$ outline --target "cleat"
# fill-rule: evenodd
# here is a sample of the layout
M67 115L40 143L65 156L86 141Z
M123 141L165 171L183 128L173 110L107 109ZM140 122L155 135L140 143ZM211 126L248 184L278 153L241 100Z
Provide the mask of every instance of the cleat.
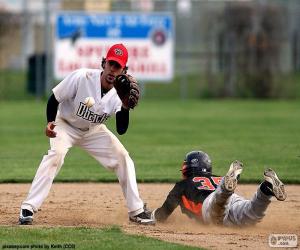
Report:
M229 170L225 176L224 178L223 187L226 191L233 192L235 189L237 185L238 180L243 168L243 163L240 162L236 160L237 161L232 162L232 163L230 166Z
M32 225L33 219L33 212L27 209L21 209L19 219L19 224L22 225Z
M147 215L147 216L151 217L152 211L150 211L147 207L147 203L144 203L144 208L143 206L144 211Z
M284 201L286 199L287 195L285 191L284 185L280 180L275 172L270 168L269 168L264 171L264 177L265 181L271 184L268 188L272 195L276 197L276 199L280 201Z
M150 213L147 211L146 213L145 211L135 216L129 216L129 220L132 222L139 224L146 225L153 225L155 224L155 220L152 218L151 217L151 213Z

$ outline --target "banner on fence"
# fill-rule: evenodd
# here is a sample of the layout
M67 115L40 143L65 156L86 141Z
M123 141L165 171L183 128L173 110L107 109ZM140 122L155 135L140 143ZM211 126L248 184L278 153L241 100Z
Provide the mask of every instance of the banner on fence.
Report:
M168 82L173 78L174 58L174 35L173 18L170 13L151 13L147 14L129 13L96 13L74 12L65 12L57 14L56 20L54 67L55 77L60 80L73 70L83 67L92 68L97 68L101 67L101 60L105 55L110 46L116 43L123 43L128 49L129 55L128 66L129 68L128 73L134 75L139 81L163 81Z

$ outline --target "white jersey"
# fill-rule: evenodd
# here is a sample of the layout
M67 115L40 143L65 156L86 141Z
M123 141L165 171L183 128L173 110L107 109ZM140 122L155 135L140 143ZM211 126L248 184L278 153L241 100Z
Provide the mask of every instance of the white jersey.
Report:
M122 103L116 92L115 88L113 88L102 97L100 79L101 71L97 69L87 69L83 68L75 71L70 74L52 90L59 103L58 111L57 115L65 120L72 126L82 130L86 130L95 125L103 123L112 115L121 110ZM84 102L87 97L94 97L95 103L92 107L88 108Z

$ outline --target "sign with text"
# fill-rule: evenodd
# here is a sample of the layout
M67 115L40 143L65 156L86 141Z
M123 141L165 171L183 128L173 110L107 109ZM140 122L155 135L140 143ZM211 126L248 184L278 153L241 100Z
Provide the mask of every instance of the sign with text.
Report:
M61 79L74 70L82 67L91 68L100 68L102 58L106 56L106 53L110 46L116 43L122 43L127 47L129 55L128 64L129 69L128 73L134 75L138 80L145 81L168 81L173 78L174 56L174 35L173 18L170 13L160 13L156 12L144 14L130 13L96 13L74 12L64 12L58 14L56 18L55 53L54 60L55 78Z

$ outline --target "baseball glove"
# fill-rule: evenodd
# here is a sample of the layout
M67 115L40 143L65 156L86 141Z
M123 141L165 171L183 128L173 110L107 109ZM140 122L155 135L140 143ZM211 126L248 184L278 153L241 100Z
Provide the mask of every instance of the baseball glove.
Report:
M122 102L124 107L128 109L134 109L134 108L138 103L140 95L139 87L135 78L127 74L121 74L116 77L114 84L114 86L116 90L118 95Z

